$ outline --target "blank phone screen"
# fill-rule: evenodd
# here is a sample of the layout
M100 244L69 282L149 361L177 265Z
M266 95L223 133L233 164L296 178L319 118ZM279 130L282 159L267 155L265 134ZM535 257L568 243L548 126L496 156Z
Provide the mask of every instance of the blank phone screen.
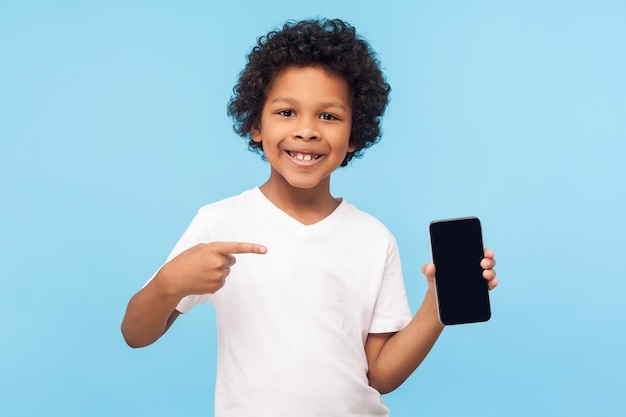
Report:
M479 219L475 217L433 221L430 226L431 244L433 259L436 269L435 280L440 321L446 325L488 321L491 314L487 281L483 277L480 262L484 256L481 227Z

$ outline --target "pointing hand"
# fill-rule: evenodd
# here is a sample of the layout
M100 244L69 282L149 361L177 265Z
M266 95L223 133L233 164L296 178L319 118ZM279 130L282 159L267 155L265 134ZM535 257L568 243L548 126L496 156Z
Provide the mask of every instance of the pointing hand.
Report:
M159 278L166 281L170 293L175 293L182 297L192 294L201 294L214 293L223 287L232 267L236 262L235 254L267 254L267 248L260 244L241 242L212 242L204 244L199 244L183 252L162 267L158 274Z

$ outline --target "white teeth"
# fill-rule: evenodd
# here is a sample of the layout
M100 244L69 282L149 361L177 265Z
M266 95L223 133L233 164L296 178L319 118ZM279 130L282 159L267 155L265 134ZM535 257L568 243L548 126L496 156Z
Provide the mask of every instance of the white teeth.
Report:
M310 161L315 159L319 156L315 155L315 156L310 154L296 153L291 153L292 157L300 161Z

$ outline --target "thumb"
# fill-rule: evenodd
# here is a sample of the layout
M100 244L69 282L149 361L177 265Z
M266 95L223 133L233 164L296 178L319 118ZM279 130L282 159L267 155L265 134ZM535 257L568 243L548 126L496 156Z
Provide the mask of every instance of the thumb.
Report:
M429 283L433 283L434 282L435 272L436 272L435 265L432 263L427 263L429 264L424 264L422 268L422 272L426 278Z

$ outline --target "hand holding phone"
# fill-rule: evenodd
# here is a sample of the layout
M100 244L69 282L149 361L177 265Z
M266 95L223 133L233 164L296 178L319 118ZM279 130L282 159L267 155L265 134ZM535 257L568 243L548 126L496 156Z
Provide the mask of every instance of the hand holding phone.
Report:
M449 325L488 321L491 316L488 285L482 274L483 270L480 263L484 256L481 227L479 219L475 217L458 218L433 221L430 225L431 246L434 265L436 269L435 278L435 283L440 322L445 325Z

